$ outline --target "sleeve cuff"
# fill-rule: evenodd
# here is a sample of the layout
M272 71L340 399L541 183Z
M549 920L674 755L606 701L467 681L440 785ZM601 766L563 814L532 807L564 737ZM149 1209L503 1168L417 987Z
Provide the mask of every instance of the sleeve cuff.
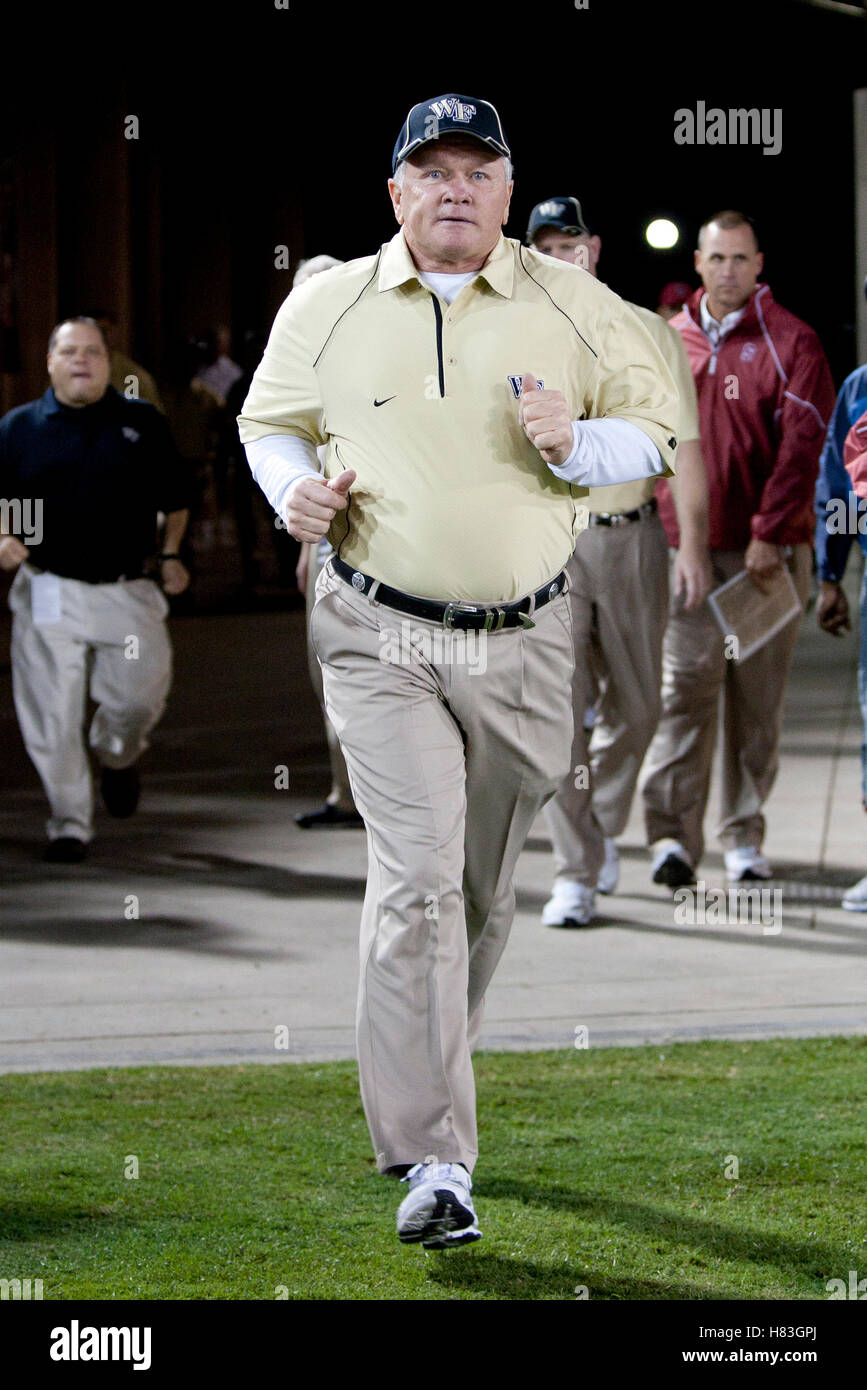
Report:
M573 449L562 465L547 465L553 475L567 482L589 487L607 486L662 475L667 467L651 437L630 421L617 417L572 421Z

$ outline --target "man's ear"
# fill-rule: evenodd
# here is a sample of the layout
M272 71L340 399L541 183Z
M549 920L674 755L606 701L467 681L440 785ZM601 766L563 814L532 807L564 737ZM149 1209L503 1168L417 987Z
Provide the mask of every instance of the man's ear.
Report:
M757 273L760 275L762 272L764 265L764 256L762 252L757 252Z
M401 202L402 188L392 177L388 181L388 190L392 203L394 213L398 224L403 225L404 217L401 208Z
M514 180L509 181L507 199L501 225L505 225L508 219L512 194L514 189Z

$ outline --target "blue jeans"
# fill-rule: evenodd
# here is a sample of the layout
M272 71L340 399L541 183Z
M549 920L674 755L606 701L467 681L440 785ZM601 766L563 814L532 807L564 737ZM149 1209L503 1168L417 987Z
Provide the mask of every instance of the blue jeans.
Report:
M862 721L862 801L867 811L867 564L865 564L860 595L860 612L861 634L858 675L858 687Z

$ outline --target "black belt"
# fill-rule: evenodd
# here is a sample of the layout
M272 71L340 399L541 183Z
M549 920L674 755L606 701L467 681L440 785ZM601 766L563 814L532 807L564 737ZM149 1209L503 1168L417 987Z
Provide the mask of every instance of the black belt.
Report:
M534 627L530 615L562 593L565 587L565 572L561 571L554 579L533 594L512 602L496 605L476 605L459 602L439 601L406 594L356 570L335 555L332 560L334 571L360 594L369 595L379 602L400 612L439 623L451 629L497 631L505 627Z
M589 513L588 526L618 526L626 523L639 521L645 516L650 515L658 510L658 500L654 497L641 506L633 510L616 514L600 513Z

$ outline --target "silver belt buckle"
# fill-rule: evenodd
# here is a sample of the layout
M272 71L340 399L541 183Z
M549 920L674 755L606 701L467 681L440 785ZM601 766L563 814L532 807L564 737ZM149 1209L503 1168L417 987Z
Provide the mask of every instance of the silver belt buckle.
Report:
M457 613L470 613L477 614L482 610L475 606L458 603L450 602L446 605L442 620L442 625L452 630L454 629L454 618Z

